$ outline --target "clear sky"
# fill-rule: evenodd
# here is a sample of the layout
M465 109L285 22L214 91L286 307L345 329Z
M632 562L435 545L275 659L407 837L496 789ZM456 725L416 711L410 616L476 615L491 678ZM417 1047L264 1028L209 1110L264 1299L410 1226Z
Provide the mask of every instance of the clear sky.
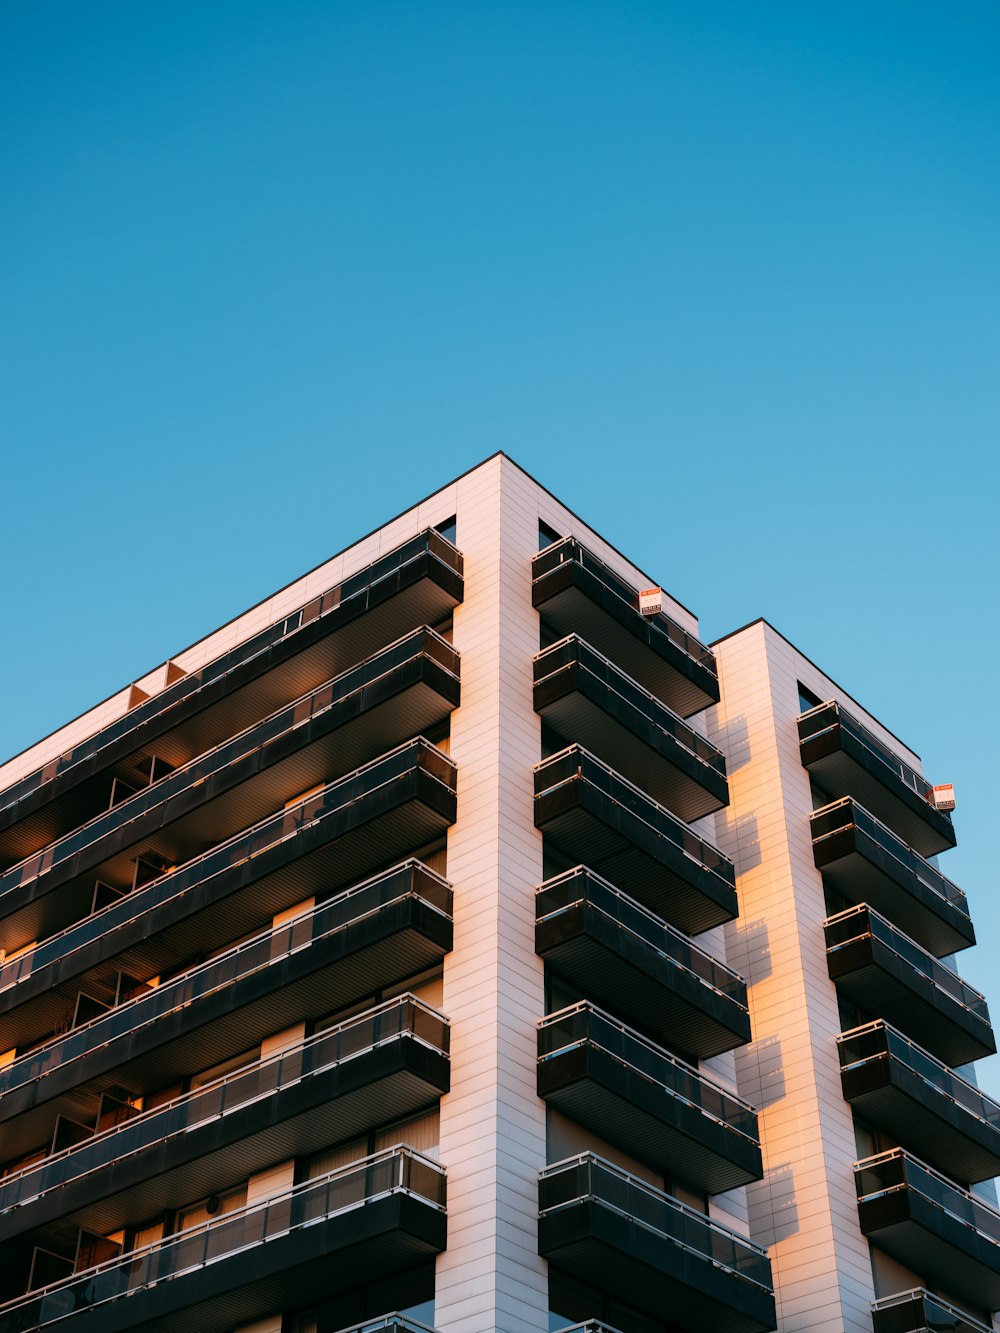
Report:
M697 612L708 640L763 614L922 755L931 780L956 782L960 844L941 864L969 893L981 943L961 964L1000 1012L1000 917L995 848L998 461L1000 317L1000 10L995 3L791 3L381 0L33 3L0 5L0 436L3 554L0 755L12 754L500 447ZM1000 1060L980 1065L985 1086L1000 1097Z

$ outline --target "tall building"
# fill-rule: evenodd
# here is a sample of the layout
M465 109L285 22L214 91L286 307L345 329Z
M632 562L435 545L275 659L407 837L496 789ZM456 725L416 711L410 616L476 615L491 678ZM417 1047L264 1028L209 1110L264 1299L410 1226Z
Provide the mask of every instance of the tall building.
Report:
M984 1333L1000 1300L1000 1213L975 1186L1000 1170L1000 1109L956 1070L995 1048L985 1003L958 975L951 956L975 940L964 895L934 863L955 842L950 816L910 750L763 620L706 647L693 615L505 456L499 453L0 768L0 1332L333 1333L349 1329L467 1333L616 1329L624 1333L918 1333Z

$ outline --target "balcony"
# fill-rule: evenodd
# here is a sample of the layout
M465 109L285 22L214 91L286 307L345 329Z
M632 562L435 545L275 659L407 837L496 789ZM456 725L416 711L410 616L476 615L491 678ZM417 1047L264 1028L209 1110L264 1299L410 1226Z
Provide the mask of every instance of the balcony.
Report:
M644 1163L713 1195L763 1177L756 1113L752 1108L698 1071L585 1001L547 1017L539 1024L537 1092L547 1103Z
M194 672L182 676L93 735L0 793L0 854L8 863L23 858L107 808L112 769L144 751L154 752L173 765L181 764L375 653L412 629L442 620L463 598L463 561L457 549L436 531L428 529Z
M899 1148L856 1163L855 1175L861 1231L886 1253L934 1284L987 1311L1000 1307L1000 1214L974 1195L960 1188Z
M379 876L158 985L108 1013L21 1056L0 1070L0 1113L8 1161L30 1151L49 1136L55 1109L84 1122L96 1115L100 1087L86 1088L93 1080L116 1081L138 1094L237 1055L268 1035L304 1019L316 1019L361 1000L439 962L452 947L451 890L445 881L413 860Z
M338 778L445 721L459 701L458 656L450 644L425 627L174 771L0 875L0 911L5 919L0 934L7 947L17 947L25 940L23 916L30 916L32 930L50 933L87 911L92 901L94 875L113 884L126 889L136 856L157 856L168 864L186 861L268 816L290 796ZM61 888L55 901L44 900Z
M831 700L801 714L797 722L802 763L821 788L834 798L854 796L906 844L924 858L954 846L957 841L949 814L936 810L931 802L933 786L919 773L897 757L891 749L836 702Z
M180 1206L186 1199L224 1190L232 1178L232 1149L238 1146L240 1169L248 1175L283 1159L315 1153L326 1145L365 1134L373 1125L413 1115L450 1089L448 1020L412 996L404 994L303 1041L148 1111L136 1111L131 1117L39 1163L0 1178L0 1242L72 1214L75 1225L103 1236Z
M870 1122L919 1155L922 1160L964 1182L982 1181L1000 1173L1000 1105L882 1020L840 1035L838 1042L844 1098Z
M697 934L738 916L734 867L727 857L694 833L654 800L576 744L537 764L534 772L535 824L567 858L587 864L658 915L690 934Z
M437 1164L401 1145L306 1182L285 1193L223 1215L0 1306L0 1333L24 1333L28 1330L64 1328L75 1333L117 1333L122 1330L155 1328L170 1333L198 1328L198 1333L217 1333L258 1319L283 1305L325 1299L441 1252L446 1246L445 1174Z
M771 1271L766 1252L725 1227L595 1155L588 1153L545 1168L540 1177L539 1251L553 1266L579 1280L590 1281L597 1272L606 1293L662 1319L664 1310L681 1323L722 1333L763 1333L776 1327Z
M704 1059L751 1041L746 986L742 978L619 890L582 866L542 883L536 894L536 952L557 972L585 994L645 1030L654 1032L676 1049L680 1045L691 1058Z
M673 712L574 634L541 652L534 659L534 708L551 727L568 741L578 742L688 823L729 804L724 755Z
M542 550L532 561L532 604L559 635L577 633L683 718L718 702L720 697L715 657L709 648L663 613L647 618L638 611L638 591L574 538L568 537Z
M62 1026L68 1002L76 997L69 981L116 958L137 977L157 975L198 949L206 953L233 938L234 911L246 931L314 893L329 893L440 837L456 817L456 769L450 760L426 740L418 739L363 767L120 898L0 967L0 1010L9 1044L22 1045Z
M909 847L849 796L817 810L810 818L814 860L826 883L851 902L870 904L931 953L938 957L964 949L976 942L965 893Z
M995 1052L996 1044L985 999L951 970L895 928L866 904L836 914L824 923L829 974L841 992L867 1014L883 1018L948 1065L959 1066Z
M941 1298L919 1288L877 1300L872 1305L874 1333L993 1333L992 1325L982 1323Z

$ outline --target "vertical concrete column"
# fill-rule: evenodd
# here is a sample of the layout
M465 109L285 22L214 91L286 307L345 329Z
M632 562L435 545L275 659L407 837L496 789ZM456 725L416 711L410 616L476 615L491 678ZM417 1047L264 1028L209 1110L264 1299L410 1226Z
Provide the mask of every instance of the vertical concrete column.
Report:
M830 684L765 622L757 622L717 645L722 695L711 737L727 755L732 805L717 817L720 847L735 861L741 917L726 927L727 959L748 981L753 1043L736 1052L739 1092L759 1109L766 1177L747 1187L752 1238L770 1250L781 1333L872 1333L870 1305L874 1295L868 1244L860 1232L851 1167L855 1154L852 1113L842 1094L835 1040L840 1029L836 991L827 973L822 922L825 916L822 880L813 863L808 817L811 810L809 779L800 762L796 725L799 679L826 697Z
M442 1333L524 1333L547 1328L547 1276L537 1249L537 1176L545 1161L545 1112L536 1094L536 1022L544 1012L544 969L534 950L534 886L542 879L542 840L533 823L532 768L539 758L540 722L532 707L531 658L538 645L538 618L530 603L530 560L537 547L537 489L509 460L499 455L458 482L458 542L465 559L465 601L455 612L454 642L462 655L462 703L453 717L451 753L458 767L458 817L448 840L448 876L455 888L455 945L444 966L444 1008L452 1023L452 1084L441 1106L441 1160L448 1172L448 1248L437 1263L435 1324Z

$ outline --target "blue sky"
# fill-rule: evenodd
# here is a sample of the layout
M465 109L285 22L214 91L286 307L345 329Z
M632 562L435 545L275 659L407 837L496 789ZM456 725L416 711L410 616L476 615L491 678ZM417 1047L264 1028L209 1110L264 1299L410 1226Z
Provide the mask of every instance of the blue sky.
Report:
M710 640L762 613L923 756L931 780L956 782L960 844L941 864L969 893L982 944L961 965L1000 1010L994 963L1000 944L993 841L998 471L1000 12L994 4L851 3L392 3L37 3L0 7L0 403L4 551L1 753L10 755L498 448L505 450L698 613ZM981 1066L985 1084L1000 1096L996 1058Z

